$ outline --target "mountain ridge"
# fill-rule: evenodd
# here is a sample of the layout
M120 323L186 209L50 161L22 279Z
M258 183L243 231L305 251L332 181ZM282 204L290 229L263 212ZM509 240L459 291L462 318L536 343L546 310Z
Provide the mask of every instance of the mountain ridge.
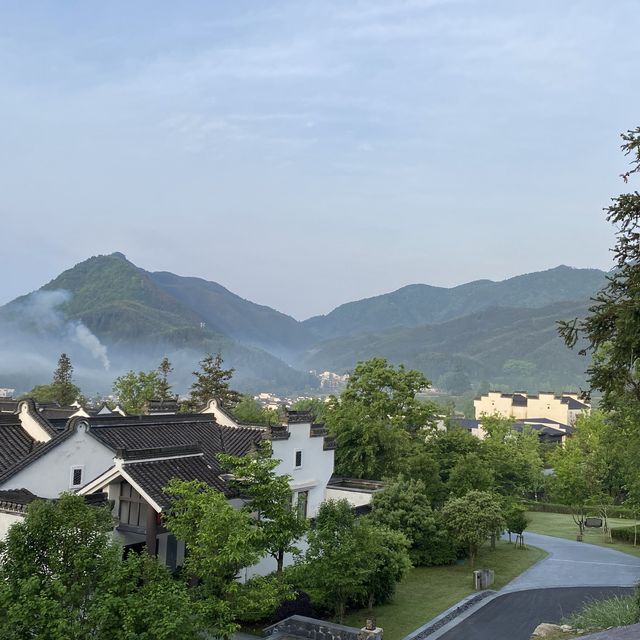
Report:
M530 363L531 385L548 374L554 379L578 380L577 366L587 366L568 350L554 361L549 352L560 349L554 323L568 313L584 313L590 298L605 282L606 273L596 269L575 269L564 265L499 281L479 280L449 288L415 283L390 292L340 305L327 314L299 321L270 307L247 300L218 283L193 276L180 276L167 271L149 272L129 261L123 253L94 256L69 268L37 290L0 307L0 323L5 322L5 339L0 341L0 353L14 352L17 344L28 346L37 338L44 346L48 335L56 337L56 349L69 341L93 340L118 364L131 368L149 368L168 352L174 355L176 365L192 370L202 353L221 351L228 365L238 368L238 380L245 388L312 389L318 383L301 369L346 371L369 355L382 355L422 370L434 379L462 369L475 381L484 378L501 381L509 373L510 361ZM8 378L0 369L0 387ZM11 344L12 330L20 337ZM49 318L48 328L43 325L42 318ZM91 362L85 358L83 366L88 368Z

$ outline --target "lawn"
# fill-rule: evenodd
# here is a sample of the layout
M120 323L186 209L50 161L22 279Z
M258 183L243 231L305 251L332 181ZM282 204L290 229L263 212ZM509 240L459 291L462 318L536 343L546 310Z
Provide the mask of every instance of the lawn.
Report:
M413 630L419 627L469 594L473 593L472 570L467 562L461 565L440 567L414 568L398 586L393 602L375 608L374 616L378 625L384 628L384 640L399 640ZM517 549L507 542L499 542L494 553L487 547L480 551L475 567L493 569L495 573L495 582L491 589L499 589L532 565L546 556L545 552L537 548ZM363 627L368 616L367 609L351 612L345 619L345 624L356 627Z
M534 512L526 512L530 522L527 531L568 539L575 540L578 529L569 514L565 514ZM640 557L640 544L635 547L631 544L618 541L608 542L605 538L601 529L586 529L583 542L604 546ZM633 520L614 518L608 518L610 528L630 526L634 524ZM639 525L639 541L640 539L640 523Z

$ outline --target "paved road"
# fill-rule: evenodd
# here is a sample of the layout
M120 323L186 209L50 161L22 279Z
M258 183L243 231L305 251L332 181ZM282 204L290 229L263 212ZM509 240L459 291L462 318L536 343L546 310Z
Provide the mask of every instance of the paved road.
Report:
M545 559L535 565L508 584L501 592L549 587L570 586L632 586L640 580L640 557L632 556L609 548L537 534L530 533L525 535L526 544L542 548L550 554Z
M632 592L632 588L616 587L575 587L565 588L538 589L506 593L492 600L443 635L439 636L440 640L528 640L536 626L541 622L549 622L558 623L565 616L580 609L584 603L590 600L609 597L615 594L624 595Z
M557 622L564 616L579 609L584 602L618 593L631 593L630 588L640 580L640 558L619 552L608 548L530 533L526 534L525 543L545 549L549 555L504 587L497 596L480 604L432 636L444 640L527 640L536 625L543 621Z

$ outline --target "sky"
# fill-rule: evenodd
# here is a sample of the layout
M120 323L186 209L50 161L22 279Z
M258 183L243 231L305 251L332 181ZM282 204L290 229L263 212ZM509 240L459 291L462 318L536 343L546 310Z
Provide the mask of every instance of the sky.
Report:
M3 279L0 304L41 286L65 269L93 255L120 251L140 267L215 280L241 296L303 319L327 311L344 302L390 291L411 283L451 286L482 278L499 279L561 265L610 269L614 234L601 209L625 187L619 177L629 162L620 152L620 132L640 125L638 67L640 14L637 1L372 0L141 2L42 2L0 3L0 229Z

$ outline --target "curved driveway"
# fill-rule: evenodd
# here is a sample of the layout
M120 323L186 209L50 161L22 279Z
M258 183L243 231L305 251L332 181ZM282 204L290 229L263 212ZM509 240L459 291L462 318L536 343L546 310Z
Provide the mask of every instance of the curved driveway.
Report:
M604 547L531 533L524 536L526 544L542 548L549 553L547 557L513 580L495 595L483 601L430 636L429 640L437 638L444 640L527 640L535 627L541 622L557 622L563 617L581 608L582 604L589 600L630 592L629 588L640 581L640 558Z

